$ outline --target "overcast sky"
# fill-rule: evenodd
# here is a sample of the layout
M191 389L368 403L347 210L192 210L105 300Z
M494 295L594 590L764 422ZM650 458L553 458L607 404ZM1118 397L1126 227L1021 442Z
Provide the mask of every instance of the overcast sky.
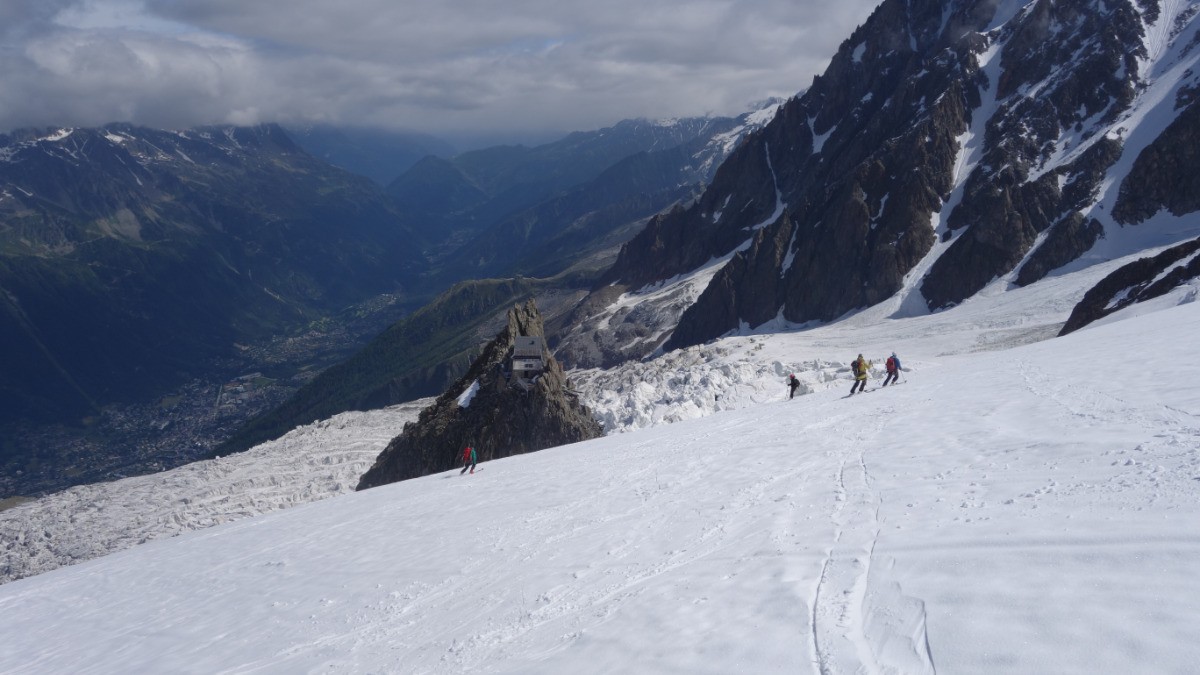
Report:
M212 123L309 122L423 131L446 136L467 133L524 134L601 128L624 118L738 114L754 101L793 94L807 86L854 27L863 22L878 0L357 0L0 0L0 132L20 127L94 126L117 120L171 129Z

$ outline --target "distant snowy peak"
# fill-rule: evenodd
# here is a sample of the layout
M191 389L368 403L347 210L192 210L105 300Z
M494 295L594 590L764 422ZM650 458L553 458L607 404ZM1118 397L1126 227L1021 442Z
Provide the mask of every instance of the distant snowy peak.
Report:
M38 139L40 141L53 142L60 141L68 137L75 130L70 128L63 128L45 137Z
M81 163L93 159L85 151L96 148L96 143L123 148L140 163L186 161L189 148L194 154L205 155L216 149L226 156L242 154L248 149L269 147L286 152L297 150L285 133L276 125L262 125L254 127L215 126L184 130L160 130L120 123L115 123L98 128L57 128L38 130L17 130L8 135L0 134L0 162L17 163L32 160L40 153Z
M783 99L768 99L751 105L749 110L734 118L721 116L647 119L639 118L624 120L610 127L593 132L579 132L573 136L584 137L594 135L598 137L643 133L648 129L655 139L646 149L651 152L682 146L689 147L698 178L705 182L711 178L714 171L747 135L767 125L783 103Z
M273 161L303 154L278 126L239 127L225 126L169 131L117 123L98 128L63 128L19 130L0 137L0 193L10 197L0 200L0 216L51 206L90 220L109 218L121 211L150 214L138 204L159 201L164 193L178 190L181 186L211 184L211 174L237 174L256 167L270 167ZM53 226L35 231L36 238L54 238Z
M625 247L605 282L630 291L724 261L701 295L683 313L666 348L681 347L771 321L798 323L829 321L861 308L889 302L900 317L952 306L986 289L1028 285L1057 273L1200 235L1200 220L1186 217L1200 210L1200 103L1200 1L1086 0L1071 2L968 0L885 0L845 42L810 88L770 113L766 125L735 143L704 194L690 207L661 215Z
M750 110L734 118L714 116L683 118L639 119L625 120L612 127L613 131L633 129L643 125L657 128L663 137L651 150L664 149L694 140L703 141L692 155L699 165L705 167L706 178L711 178L711 173L729 154L746 135L764 127L774 116L783 103L782 99L770 99L752 105ZM609 130L602 130L597 133L604 133Z

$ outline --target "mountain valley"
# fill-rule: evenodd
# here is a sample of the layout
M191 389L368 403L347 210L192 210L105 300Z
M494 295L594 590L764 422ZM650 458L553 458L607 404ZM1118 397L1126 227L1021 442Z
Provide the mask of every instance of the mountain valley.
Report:
M626 120L533 146L499 145L457 153L435 136L322 125L223 125L168 131L120 123L94 128L24 129L0 136L0 607L17 619L0 626L0 672L691 672L888 673L1187 673L1200 661L1200 576L1200 367L1188 359L1200 313L1200 0L881 0L810 82L739 115ZM573 37L544 45L518 40L495 58L551 62L581 47ZM772 25L771 32L803 41L810 26ZM718 61L722 50L689 45Z

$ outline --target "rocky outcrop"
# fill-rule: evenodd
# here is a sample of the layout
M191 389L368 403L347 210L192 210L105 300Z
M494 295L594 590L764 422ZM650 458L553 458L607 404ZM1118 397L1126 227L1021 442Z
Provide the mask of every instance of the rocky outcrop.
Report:
M480 462L538 450L597 437L603 433L600 425L570 391L563 370L548 351L542 352L547 369L527 387L519 385L513 377L506 377L517 336L544 336L543 320L532 300L509 311L507 325L482 351L465 376L422 412L417 421L406 424L401 435L392 440L357 486L360 490L446 470L460 465L462 447L473 446Z
M1066 335L1108 315L1134 304L1159 297L1183 284L1200 278L1200 238L1170 248L1155 256L1140 259L1118 269L1089 290L1073 310L1059 335Z
M1130 173L1122 183L1113 215L1121 223L1134 224L1143 222L1163 208L1178 216L1200 211L1200 100L1192 100L1158 138L1139 154Z
M1046 239L1027 260L1018 273L1015 282L1018 286L1026 286L1043 278L1051 271L1065 265L1074 260L1091 248L1103 234L1103 226L1095 219L1087 219L1077 211L1055 225L1048 233Z

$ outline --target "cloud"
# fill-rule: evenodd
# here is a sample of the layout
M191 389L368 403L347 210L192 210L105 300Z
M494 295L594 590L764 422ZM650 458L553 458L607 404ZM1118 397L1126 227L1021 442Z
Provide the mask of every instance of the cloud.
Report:
M849 32L869 14L875 0L828 3L811 0L607 0L603 3L574 0L405 0L256 0L18 0L0 9L6 40L0 51L0 130L23 126L96 125L117 120L164 127L274 120L290 123L317 121L445 133L562 131L600 127L624 118L738 113L752 100L795 93L806 86Z

